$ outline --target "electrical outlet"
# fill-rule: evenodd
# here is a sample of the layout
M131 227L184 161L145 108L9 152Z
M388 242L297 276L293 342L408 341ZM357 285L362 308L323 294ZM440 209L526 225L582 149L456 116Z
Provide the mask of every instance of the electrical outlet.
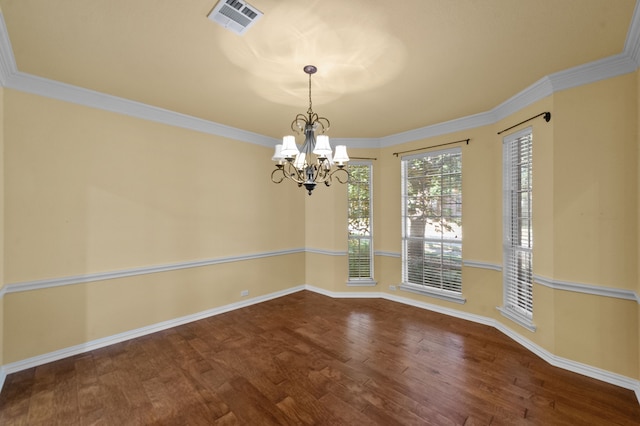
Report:
M396 291L397 287L396 289L396 285L390 285L389 288L391 291Z
M245 297L249 295L249 291L247 290L242 290L241 293L241 297Z

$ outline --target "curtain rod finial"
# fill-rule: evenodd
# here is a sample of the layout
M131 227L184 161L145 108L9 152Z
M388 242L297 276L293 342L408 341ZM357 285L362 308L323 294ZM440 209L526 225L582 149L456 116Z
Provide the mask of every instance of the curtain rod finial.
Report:
M549 122L551 118L551 113L549 112L545 112L544 114L544 118L546 122Z

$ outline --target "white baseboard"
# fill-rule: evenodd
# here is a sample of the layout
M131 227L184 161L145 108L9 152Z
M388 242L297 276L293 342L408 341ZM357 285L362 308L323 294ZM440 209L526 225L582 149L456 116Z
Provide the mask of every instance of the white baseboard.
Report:
M0 366L0 393L5 383L7 372L6 374L5 370L3 366Z
M307 290L333 298L380 298L474 322L494 327L550 364L554 366L627 389L634 391L640 404L640 380L631 378L564 358L553 354L519 334L495 319L411 299L384 292L336 292L306 284L212 309L110 336L19 361L0 366L0 393L7 375L13 373L68 357L80 354L177 326L259 303L303 290Z
M7 364L3 365L4 374L9 374L55 361L68 357L84 353L111 345L195 321L238 309L297 292L305 289L305 286L299 286L288 289L226 305L201 312L158 323L99 339L94 340L81 344Z
M550 364L557 367L589 377L627 389L634 391L640 404L640 380L631 378L555 355L514 331L499 321L492 318L486 317L411 299L384 292L334 292L312 286L306 284L305 289L334 298L356 298L361 297L380 298L440 313L454 317L494 327Z

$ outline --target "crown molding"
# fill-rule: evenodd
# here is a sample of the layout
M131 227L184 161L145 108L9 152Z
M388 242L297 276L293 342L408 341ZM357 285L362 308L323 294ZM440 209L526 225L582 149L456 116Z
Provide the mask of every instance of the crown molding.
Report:
M8 33L5 23L3 14L0 11L0 84L5 88L11 75L17 73L17 68L14 57L13 52Z
M625 42L624 51L633 61L637 67L640 67L640 1L637 1L631 21Z
M532 104L553 94L554 90L551 76L546 76L536 82L497 106L492 111L496 120L489 124L493 124L502 119L506 118L520 110Z
M476 114L445 122L432 125L400 133L387 136L380 138L380 147L388 147L414 141L452 133L458 131L466 130L492 124L496 122L495 113L492 111Z
M379 147L387 147L399 144L493 124L542 99L559 91L634 72L640 67L640 0L636 4L625 43L623 53L558 72L544 77L489 111L413 130L384 137L379 139Z
M47 79L17 71L9 74L4 86L11 89L77 104L142 119L236 140L272 148L277 143L276 139L255 133L217 123L138 102Z
M639 66L628 52L623 53L575 67L570 69L553 74L549 78L554 92L592 83L602 80L615 77L636 71Z
M546 76L489 111L448 121L379 138L360 138L338 139L350 148L380 148L389 147L413 141L420 140L494 124L526 107L559 91L568 89L637 71L638 64L627 52L599 60ZM640 48L636 48L636 52L640 52Z
M345 145L351 149L362 149L381 148L381 138L331 138L332 145Z
M108 111L160 123L267 147L272 148L277 143L277 139L229 126L126 99L36 76L18 71L3 14L0 12L0 83L3 87L37 95Z
M382 148L493 124L538 101L559 91L637 71L640 66L640 0L637 0L627 35L623 53L582 65L544 77L489 111L476 114L379 138L355 138L333 139L352 148ZM148 120L267 147L273 147L278 141L277 139L168 110L31 75L18 71L3 15L0 11L0 84L4 87Z

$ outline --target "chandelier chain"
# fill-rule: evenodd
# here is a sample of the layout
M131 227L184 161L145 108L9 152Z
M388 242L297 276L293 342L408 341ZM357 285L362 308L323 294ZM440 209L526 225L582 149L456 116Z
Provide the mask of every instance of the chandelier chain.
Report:
M309 108L307 112L309 115L310 117L313 113L312 106L311 85L311 74L309 74L309 85L308 83L309 91Z

